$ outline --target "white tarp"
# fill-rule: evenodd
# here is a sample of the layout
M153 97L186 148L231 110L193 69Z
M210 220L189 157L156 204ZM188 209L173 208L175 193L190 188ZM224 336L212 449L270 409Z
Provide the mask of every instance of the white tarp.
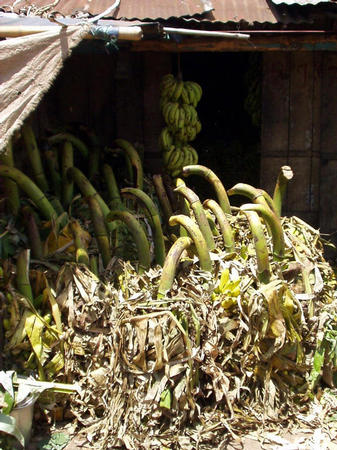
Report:
M0 41L0 153L4 150L13 132L20 128L23 122L36 107L50 86L63 65L63 61L70 55L72 49L81 41L89 29L85 26L71 26L64 28L55 27L56 30Z

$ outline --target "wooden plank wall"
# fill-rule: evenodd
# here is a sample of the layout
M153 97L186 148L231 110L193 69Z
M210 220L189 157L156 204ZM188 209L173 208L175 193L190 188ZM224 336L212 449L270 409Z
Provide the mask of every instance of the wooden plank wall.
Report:
M261 144L261 186L272 193L280 166L289 165L293 168L294 178L289 185L285 207L283 213L287 215L297 215L313 225L320 228L322 232L333 233L337 228L337 210L333 208L334 199L337 195L337 185L336 181L337 167L337 127L335 118L337 114L337 52L286 52L282 53L264 53L263 101L263 118Z

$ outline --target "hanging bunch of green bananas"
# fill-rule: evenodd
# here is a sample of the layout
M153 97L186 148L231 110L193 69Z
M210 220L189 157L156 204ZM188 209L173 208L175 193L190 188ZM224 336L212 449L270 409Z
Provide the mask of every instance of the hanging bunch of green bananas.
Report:
M201 131L201 126L196 109L195 109L202 96L202 90L199 84L191 81L184 81L179 78L175 78L172 74L168 74L163 77L161 84L161 98L160 103L162 114L167 125L162 131L160 135L160 146L163 152L164 163L167 170L173 177L178 176L183 165L198 164L198 155L196 151L188 142L193 141L198 133Z

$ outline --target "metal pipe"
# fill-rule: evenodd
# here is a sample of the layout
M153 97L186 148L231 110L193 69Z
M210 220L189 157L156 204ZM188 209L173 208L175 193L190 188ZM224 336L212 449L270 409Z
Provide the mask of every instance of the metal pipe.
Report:
M245 34L233 32L209 31L205 30L187 29L183 28L179 28L163 27L163 31L167 33L186 35L204 36L211 37L219 37L233 39L249 39L250 35L249 34Z

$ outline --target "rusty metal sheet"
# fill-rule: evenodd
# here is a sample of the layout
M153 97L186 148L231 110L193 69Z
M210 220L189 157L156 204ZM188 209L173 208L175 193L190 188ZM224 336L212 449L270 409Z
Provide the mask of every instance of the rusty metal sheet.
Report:
M277 23L277 20L268 5L267 0L182 0L175 1L171 0L121 0L119 7L118 7L110 18L117 19L132 20L136 19L141 20L149 20L177 18L193 18L205 21L226 23L231 22L238 23L242 21L249 23ZM17 13L21 13L42 15L48 13L57 11L65 16L78 16L80 12L92 15L97 15L112 5L113 0L61 0L56 4L51 4L50 0L0 0L0 6Z

